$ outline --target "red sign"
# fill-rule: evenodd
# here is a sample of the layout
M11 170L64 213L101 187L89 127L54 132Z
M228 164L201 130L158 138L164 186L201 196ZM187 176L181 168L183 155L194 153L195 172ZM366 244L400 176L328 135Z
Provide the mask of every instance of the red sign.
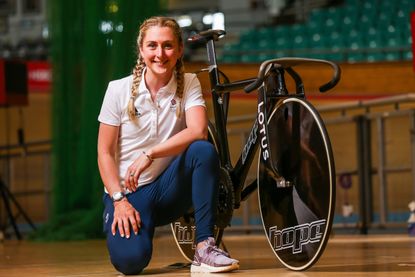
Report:
M28 79L28 87L29 93L36 92L51 92L52 77L52 73L51 66L48 62L34 61L27 61Z

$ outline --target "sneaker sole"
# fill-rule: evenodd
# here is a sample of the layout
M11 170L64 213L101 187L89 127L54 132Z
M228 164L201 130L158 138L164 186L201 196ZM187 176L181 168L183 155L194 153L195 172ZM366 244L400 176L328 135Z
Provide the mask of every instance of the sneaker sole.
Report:
M229 265L220 267L210 266L206 264L202 263L200 265L196 265L192 264L191 266L191 270L189 270L193 273L216 273L233 271L234 270L239 269L239 265L240 264L236 263Z

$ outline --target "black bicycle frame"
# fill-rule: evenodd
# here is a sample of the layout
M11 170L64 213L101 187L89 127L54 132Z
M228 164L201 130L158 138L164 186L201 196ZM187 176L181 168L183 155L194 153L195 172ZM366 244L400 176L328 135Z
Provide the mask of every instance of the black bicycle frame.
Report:
M207 43L208 61L209 65L208 69L211 87L212 100L216 130L216 134L220 142L218 148L221 165L227 169L230 174L234 188L235 196L235 207L239 207L240 200L245 200L257 187L256 180L244 187L244 184L259 145L263 147L269 145L267 121L267 116L275 106L277 102L276 100L288 95L285 85L283 69L276 69L270 79L278 82L269 87L277 89L274 91L267 91L267 87L263 85L259 88L257 116L251 128L249 136L246 142L235 166L232 165L230 155L227 133L227 112L230 94L228 92L239 90L252 83L256 78L249 79L226 83L220 83L220 74L224 74L219 71L217 65L214 40L209 40ZM279 176L278 172L273 167L272 162L269 167ZM269 150L269 161L271 159Z

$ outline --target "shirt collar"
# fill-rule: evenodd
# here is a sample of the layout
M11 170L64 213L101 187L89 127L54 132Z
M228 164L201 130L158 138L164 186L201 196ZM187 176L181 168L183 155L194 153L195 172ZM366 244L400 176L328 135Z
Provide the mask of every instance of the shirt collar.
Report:
M167 85L159 89L158 94L171 94L176 92L177 86L176 75L177 74L173 73L171 78L167 84ZM138 88L139 94L144 93L149 93L149 91L147 87L146 86L144 78L142 78ZM146 68L143 69L142 76L144 77L146 70Z

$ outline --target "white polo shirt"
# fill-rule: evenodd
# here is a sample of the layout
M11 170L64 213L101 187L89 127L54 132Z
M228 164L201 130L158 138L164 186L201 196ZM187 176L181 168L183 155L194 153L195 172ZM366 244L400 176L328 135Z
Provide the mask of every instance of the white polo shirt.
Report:
M179 119L176 115L176 108L179 108L178 99L175 95L177 84L174 73L168 84L157 92L156 100L153 102L149 91L146 86L144 79L140 82L138 90L138 95L134 102L136 109L137 125L130 121L127 110L128 103L131 95L132 75L118 80L111 81L108 85L98 119L102 123L120 127L118 141L118 145L117 162L119 166L119 176L121 185L124 185L124 177L129 166L145 151L149 150L155 145L160 144L186 127L185 111L194 106L202 106L206 107L202 94L200 83L195 74L186 73L184 77L184 89L182 101L182 113ZM138 183L138 187L152 182L163 172L174 158L174 156L155 159L151 166L141 174Z

